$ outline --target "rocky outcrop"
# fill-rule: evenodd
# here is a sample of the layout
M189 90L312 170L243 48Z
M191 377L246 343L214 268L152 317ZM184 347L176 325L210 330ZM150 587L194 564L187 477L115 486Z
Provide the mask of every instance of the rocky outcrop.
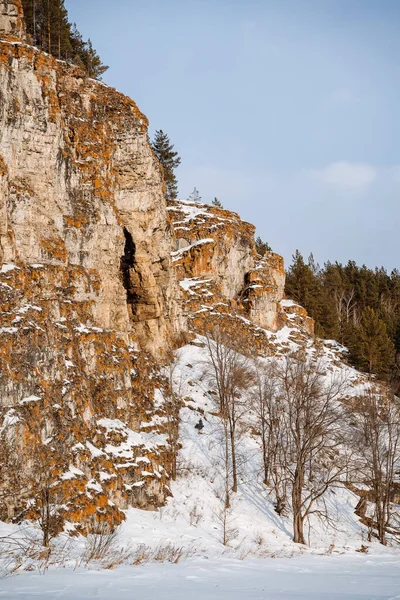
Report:
M172 222L176 238L176 250L173 254L173 260L180 279L198 276L210 277L217 281L223 295L230 299L235 298L243 288L244 280L244 275L254 263L256 254L254 240L255 227L249 223L243 222L237 214L226 210L199 203L178 201L169 203L168 210Z
M0 294L0 429L2 437L0 452L0 518L18 519L39 516L44 488L52 491L63 510L62 520L72 523L71 527L83 527L89 519L104 518L114 523L124 517L120 510L131 504L149 507L161 505L168 494L168 473L171 461L165 402L169 388L155 360L160 362L183 326L179 303L179 291L171 258L173 242L165 206L162 171L148 143L147 120L133 101L101 83L87 78L79 69L51 57L24 43L24 32L20 2L0 1Z
M18 40L22 39L25 40L26 36L25 26L23 16L23 12L21 0L0 0L0 35L3 39Z
M275 253L267 252L245 275L245 287L241 294L241 301L245 305L249 318L256 324L266 329L275 331L281 327L284 321L282 313L280 309L280 301L284 298L285 276L283 258Z
M250 351L265 354L276 353L276 344L269 334L285 327L289 330L293 329L293 338L313 336L313 321L307 315L306 311L291 301L284 300L285 275L283 258L276 253L268 252L262 257L257 255L254 237L255 227L241 220L237 214L220 208L199 203L175 201L169 203L168 211L176 237L176 249L172 256L184 297L184 309L193 329L201 334L218 326L230 330L233 335L242 336L242 342Z
M290 326L294 327L303 332L311 336L315 335L314 334L314 320L308 316L307 311L301 306L296 303L292 300L288 299L285 299L280 302L280 307L284 314L286 323Z

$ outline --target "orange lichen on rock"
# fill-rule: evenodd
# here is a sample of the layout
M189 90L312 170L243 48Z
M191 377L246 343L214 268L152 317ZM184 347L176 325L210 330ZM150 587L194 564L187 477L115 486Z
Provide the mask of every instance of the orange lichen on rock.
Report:
M0 175L5 175L8 173L8 169L3 157L2 157L0 153Z
M72 227L79 228L83 227L88 224L88 219L83 215L80 217L82 218L65 216L64 217L65 226L68 228Z
M176 249L172 257L183 292L185 312L194 331L201 333L212 332L216 327L225 329L233 335L241 338L241 343L248 351L267 355L276 350L276 344L271 344L270 334L293 322L294 317L289 306L283 307L285 276L283 257L269 251L262 257L257 255L254 238L255 227L241 220L237 214L220 208L199 203L174 201L169 203L169 216L176 238ZM312 320L306 317L296 319L296 326L307 336L313 333Z
M51 237L53 238L40 239L40 246L44 255L44 258L48 258L53 259L60 261L65 262L67 257L67 253L65 243L61 238Z
M48 486L57 502L65 507L60 513L60 523L65 520L76 524L76 531L90 530L91 518L95 515L115 525L125 518L121 510L137 502L147 508L160 506L170 492L167 486L170 452L162 421L151 432L145 427L141 434L141 424L150 421L153 415L163 416L163 407L154 401L154 389L168 391L168 384L151 355L134 349L117 333L92 326L90 304L71 302L75 289L91 285L83 269L52 266L14 267L0 275L0 286L3 310L0 314L0 383L3 404L0 410L0 421L9 423L0 451L0 468L3 478L11 492L0 496L0 519L38 518L43 488ZM10 460L14 443L18 443L18 453ZM143 480L142 474L144 462L149 476ZM28 496L21 491L26 488L30 490Z

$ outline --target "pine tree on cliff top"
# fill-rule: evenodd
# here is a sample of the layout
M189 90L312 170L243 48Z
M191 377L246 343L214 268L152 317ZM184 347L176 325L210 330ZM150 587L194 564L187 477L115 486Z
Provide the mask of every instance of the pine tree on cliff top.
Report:
M176 199L178 194L177 180L174 171L178 167L181 162L181 158L179 157L177 152L173 150L174 146L170 142L169 136L161 130L157 130L154 139L151 143L153 150L164 169L164 179L166 186L166 199L171 200Z
M256 250L257 252L260 256L264 256L266 252L271 251L272 251L272 249L268 243L268 242L263 241L261 237L259 236L258 236L255 241Z
M86 57L85 65L85 69L89 77L94 78L100 79L102 74L108 69L108 66L103 65L99 56L96 51L93 47L90 37L86 45L86 50L85 59Z
M68 14L64 0L22 0L27 31L31 39L31 43L46 52L58 58L75 64L87 72L89 77L98 78L108 69L101 61L90 40L85 42L76 27L68 21Z
M201 202L202 199L199 192L195 186L192 192L188 197L187 200L190 202L195 202L193 203L200 202Z

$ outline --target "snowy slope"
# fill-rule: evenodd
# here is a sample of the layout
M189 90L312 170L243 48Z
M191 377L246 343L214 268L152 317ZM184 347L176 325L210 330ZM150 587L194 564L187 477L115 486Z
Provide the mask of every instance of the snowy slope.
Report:
M206 352L202 344L202 338L198 337L195 345L188 345L179 350L179 364L174 373L175 388L185 400L185 406L181 411L180 441L182 445L178 462L178 480L171 483L172 496L166 506L154 513L131 509L127 512L127 520L122 526L121 537L125 542L142 543L156 547L160 544L170 543L183 548L190 554L213 556L224 554L241 558L250 554L261 556L290 556L304 552L323 553L355 552L367 540L367 530L354 512L359 497L343 487L337 487L326 494L325 499L333 526L314 517L306 527L307 542L311 545L308 549L293 543L290 515L283 519L275 512L270 491L262 482L262 458L259 438L251 433L251 413L247 418L247 425L240 442L240 478L238 494L232 494L232 508L228 513L228 528L231 532L229 544L224 547L222 540L223 489L224 484L222 430L221 420L216 416L216 403L203 378L203 369ZM326 349L326 358L334 371L341 368L333 365L334 356L333 351ZM195 428L198 418L202 417L205 427L200 436ZM369 551L382 552L385 548L373 542ZM349 369L348 379L359 377L359 373Z
M239 490L230 496L232 505L227 514L228 543L223 544L224 482L223 429L221 420L217 415L216 401L203 376L206 353L204 338L197 337L195 341L177 351L177 360L173 375L175 391L183 401L180 417L180 444L177 480L169 482L172 493L165 506L154 512L131 508L126 511L126 520L120 527L111 549L104 561L93 561L88 564L98 567L106 565L133 564L155 560L171 562L198 556L211 560L276 557L280 558L314 554L338 555L343 554L356 556L362 545L367 545L369 555L400 553L399 547L384 547L376 541L367 543L367 530L354 512L359 497L342 486L337 487L326 493L325 498L330 518L329 522L314 517L307 522L305 530L308 547L295 544L292 539L291 514L283 518L274 511L272 491L263 484L261 443L252 426L254 421L250 409L245 419L238 452L239 474ZM61 536L54 544L56 551L49 564L83 567L87 552L87 541L82 537L67 540ZM364 384L357 371L349 369L337 361L336 349L329 343L323 356L331 370L327 374L346 368L350 387L357 389ZM0 572L11 572L19 561L3 553L0 562ZM48 566L47 561L24 558L18 570ZM0 526L0 537L19 530L14 525ZM28 523L20 526L29 537L39 536ZM201 416L205 426L200 436L194 426ZM314 352L311 345L307 352Z

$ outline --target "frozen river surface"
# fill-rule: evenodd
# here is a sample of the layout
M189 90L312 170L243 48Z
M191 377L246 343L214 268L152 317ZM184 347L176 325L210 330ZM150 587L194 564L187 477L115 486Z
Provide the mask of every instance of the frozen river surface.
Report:
M43 575L33 572L0 580L0 599L11 600L33 599L54 600L245 600L346 600L400 600L400 557L396 556L344 556L334 557L307 556L288 559L250 559L242 561L219 558L215 560L202 558L191 559L177 565L165 564L153 564L121 567L111 571L90 571L61 569L50 571Z

